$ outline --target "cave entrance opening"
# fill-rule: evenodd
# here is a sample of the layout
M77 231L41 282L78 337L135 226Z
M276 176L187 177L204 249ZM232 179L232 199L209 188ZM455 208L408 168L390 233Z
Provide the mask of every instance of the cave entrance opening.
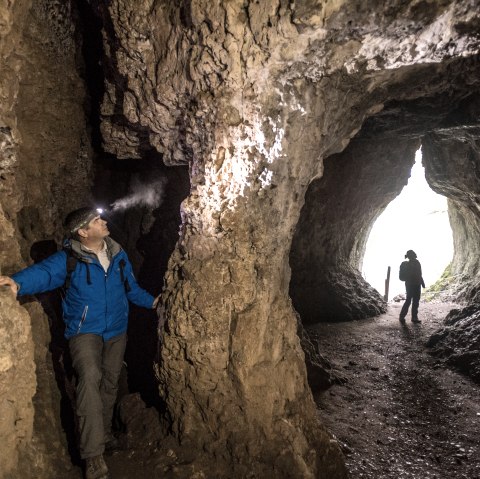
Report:
M453 237L448 215L447 198L432 191L425 178L425 172L421 162L422 156L420 148L416 153L415 162L412 168L410 179L399 196L392 201L374 223L367 241L363 262L362 273L366 281L382 295L385 291L385 279L387 275L387 267L391 265L389 299L405 291L404 284L398 277L399 266L407 250L411 249L415 251L422 265L423 275L427 288L437 281L450 263L453 256Z

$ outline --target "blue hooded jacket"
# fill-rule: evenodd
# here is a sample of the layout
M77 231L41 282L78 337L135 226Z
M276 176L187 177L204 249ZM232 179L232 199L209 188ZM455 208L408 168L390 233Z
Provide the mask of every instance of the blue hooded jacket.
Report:
M129 307L128 300L141 307L152 308L155 298L139 286L134 277L132 267L124 250L110 237L105 238L110 265L106 273L95 254L85 250L77 240L68 240L64 246L72 249L72 253L78 258L75 269L71 274L70 283L62 302L63 318L66 326L65 335L67 339L78 334L92 333L102 336L105 341L127 331ZM64 285L67 278L67 252L62 250L42 261L12 275L12 279L21 286L17 295L31 295L53 290ZM128 293L123 283L120 262L124 260L123 274L130 287Z

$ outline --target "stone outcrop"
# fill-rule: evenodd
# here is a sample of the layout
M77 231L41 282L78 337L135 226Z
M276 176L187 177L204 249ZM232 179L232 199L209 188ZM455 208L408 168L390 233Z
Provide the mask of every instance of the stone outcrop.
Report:
M1 454L0 459L0 477L5 477L17 470L19 455L29 446L32 440L34 412L32 401L36 388L35 367L33 355L33 344L29 314L18 305L11 293L4 288L0 289L0 415L2 419L0 423Z
M453 309L446 317L444 322L445 326L433 334L426 345L431 348L431 353L436 356L444 359L446 363L456 368L471 377L476 383L480 384L480 351L479 347L480 339L480 328L478 324L480 316L480 310L478 303L474 303L469 306L459 309Z
M459 108L450 115L450 122L437 129L426 137L423 144L427 179L434 190L449 198L449 214L454 240L454 255L450 269L450 286L456 299L467 305L463 308L452 311L445 320L445 326L430 337L429 344L433 353L444 358L446 362L456 367L472 377L475 381L480 382L480 350L479 346L480 330L478 319L480 312L479 266L480 204L480 183L478 171L480 166L480 127L478 123L480 116L480 95L476 93L463 102Z
M463 301L479 301L476 297L480 291L478 286L479 270L478 239L480 231L480 184L477 172L480 166L480 153L478 147L480 139L480 127L477 122L480 115L480 95L476 94L468 99L469 108L463 118L456 115L453 124L438 129L425 137L423 143L423 152L425 160L427 181L435 191L449 198L449 214L452 227L454 242L454 256L451 267L457 298Z
M90 141L85 121L85 88L79 74L81 63L79 56L73 8L71 2L13 0L0 5L0 274L10 274L31 262L36 243L46 240L60 240L62 236L61 221L67 211L88 201L92 167ZM70 460L60 416L60 395L49 349L51 338L46 315L38 304L27 304L30 320L25 309L1 291L0 348L5 354L5 368L0 371L2 432L0 477L63 477L69 474ZM15 366L8 366L10 360Z

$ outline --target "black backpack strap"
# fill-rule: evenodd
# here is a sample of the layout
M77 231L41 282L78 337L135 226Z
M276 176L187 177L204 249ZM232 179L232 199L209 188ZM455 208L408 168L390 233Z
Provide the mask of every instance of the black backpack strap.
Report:
M124 259L122 259L119 261L121 281L124 285L126 293L130 292L131 290L131 288L128 282L128 279L126 278L125 277L124 269L126 265L126 263Z
M76 267L78 260L78 258L72 253L71 249L66 249L65 251L67 255L66 265L66 269L67 273L65 282L64 287L64 291L66 292L68 290L71 285L71 276Z
M77 263L81 260L73 253L71 249L65 248L66 256L67 254L66 267L67 273L65 282L63 288L64 295L68 289L71 285L71 276L76 267ZM121 280L127 293L131 291L131 288L125 275L124 269L126 265L125 259L121 259L119 263L120 269ZM83 261L86 267L87 280L87 284L90 285L92 284L91 280L89 264L85 261Z
M90 285L92 284L90 274L89 264L86 262L85 262L87 277L87 284Z
M70 248L64 248L67 256L66 263L66 278L63 289L64 296L71 285L71 277L76 267L78 262L81 261L76 254L74 254ZM87 262L83 261L86 267L87 279L87 284L90 285L92 284L91 279L89 265Z

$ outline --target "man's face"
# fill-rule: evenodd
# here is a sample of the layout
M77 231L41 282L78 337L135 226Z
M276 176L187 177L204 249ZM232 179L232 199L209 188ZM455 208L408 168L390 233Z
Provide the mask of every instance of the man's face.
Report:
M102 219L100 215L98 215L90 221L86 227L79 230L80 236L88 240L97 240L102 239L109 235L110 233L107 227L107 222Z

